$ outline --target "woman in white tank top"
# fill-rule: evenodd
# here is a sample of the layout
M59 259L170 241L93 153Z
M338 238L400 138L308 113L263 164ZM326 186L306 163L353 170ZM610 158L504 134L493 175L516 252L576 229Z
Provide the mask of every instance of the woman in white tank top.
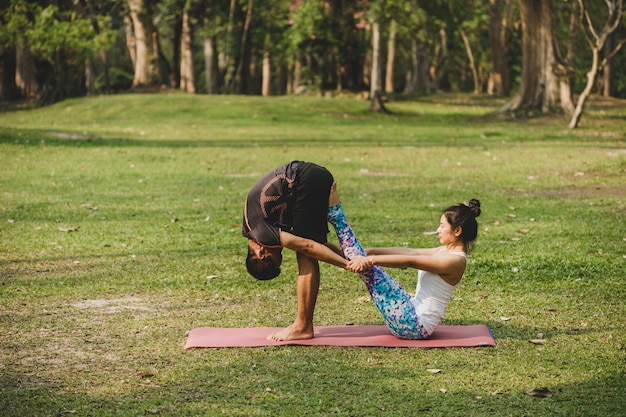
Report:
M468 205L462 204L449 207L443 211L437 232L441 245L435 248L419 249L399 247L363 249L345 217L334 185L329 202L328 220L334 226L345 257L350 260L346 269L360 274L385 322L395 336L404 339L425 339L431 336L437 325L441 323L444 313L455 287L461 279L466 269L468 245L476 239L478 227L476 219L480 214L480 201L471 199ZM418 270L418 280L415 296L410 294L381 267L404 268L414 268Z

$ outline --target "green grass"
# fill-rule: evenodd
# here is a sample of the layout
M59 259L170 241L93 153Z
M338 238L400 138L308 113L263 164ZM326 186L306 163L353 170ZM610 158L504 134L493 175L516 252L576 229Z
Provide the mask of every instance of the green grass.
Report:
M188 415L275 416L471 415L550 416L623 415L626 404L625 350L626 250L626 110L623 102L592 102L578 131L567 130L565 118L511 120L489 116L503 103L486 97L454 96L388 103L392 116L369 114L368 103L350 99L233 97L166 94L84 98L44 108L0 113L0 416L98 416ZM325 165L334 173L348 218L365 245L436 246L433 235L442 208L474 197L482 201L479 238L471 254L470 266L447 311L446 324L488 324L499 342L496 348L427 350L367 348L300 347L183 350L188 330L201 326L287 326L295 315L295 258L287 253L281 278L261 283L248 277L242 262L246 246L240 231L243 201L249 188L265 172L292 159L305 159ZM324 264L316 317L316 325L382 324L357 276ZM392 274L411 290L415 285L415 272L395 269ZM530 397L528 389L549 388L552 398ZM542 346L529 343L541 333L546 341Z

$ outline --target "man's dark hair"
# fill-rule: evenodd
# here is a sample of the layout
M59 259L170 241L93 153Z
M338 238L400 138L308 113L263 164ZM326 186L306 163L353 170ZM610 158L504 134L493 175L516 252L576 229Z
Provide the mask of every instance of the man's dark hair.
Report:
M261 259L257 257L252 249L248 247L248 254L246 258L246 265L248 273L258 280L270 280L278 276L281 272L280 267L276 266L272 259L269 258Z

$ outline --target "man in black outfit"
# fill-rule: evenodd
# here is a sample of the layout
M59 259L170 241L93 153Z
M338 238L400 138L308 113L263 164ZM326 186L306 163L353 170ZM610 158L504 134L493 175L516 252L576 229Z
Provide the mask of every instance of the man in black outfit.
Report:
M257 279L264 280L272 279L279 274L282 260L282 249L287 248L296 252L298 267L297 294L298 302L296 319L292 325L268 336L268 339L278 341L283 340L306 339L314 337L313 318L315 305L320 283L320 269L318 260L345 268L347 263L338 247L327 241L328 226L327 221L328 199L334 180L332 175L327 169L313 163L298 161L293 161L271 171L252 187L245 202L242 235L248 239L248 255L246 261L248 272Z

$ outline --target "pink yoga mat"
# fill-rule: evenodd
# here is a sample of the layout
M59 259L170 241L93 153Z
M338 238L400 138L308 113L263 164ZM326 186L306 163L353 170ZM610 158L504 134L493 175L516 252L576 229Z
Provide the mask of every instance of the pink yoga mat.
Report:
M468 347L489 346L496 346L496 342L489 328L485 325L451 326L439 325L429 340L405 340L399 339L392 335L386 326L364 325L362 326L315 326L315 338L311 339L276 342L267 340L266 337L281 328L262 327L248 328L229 328L207 327L196 328L190 331L185 348L207 348L252 347L294 345L321 346L399 347L418 348Z

